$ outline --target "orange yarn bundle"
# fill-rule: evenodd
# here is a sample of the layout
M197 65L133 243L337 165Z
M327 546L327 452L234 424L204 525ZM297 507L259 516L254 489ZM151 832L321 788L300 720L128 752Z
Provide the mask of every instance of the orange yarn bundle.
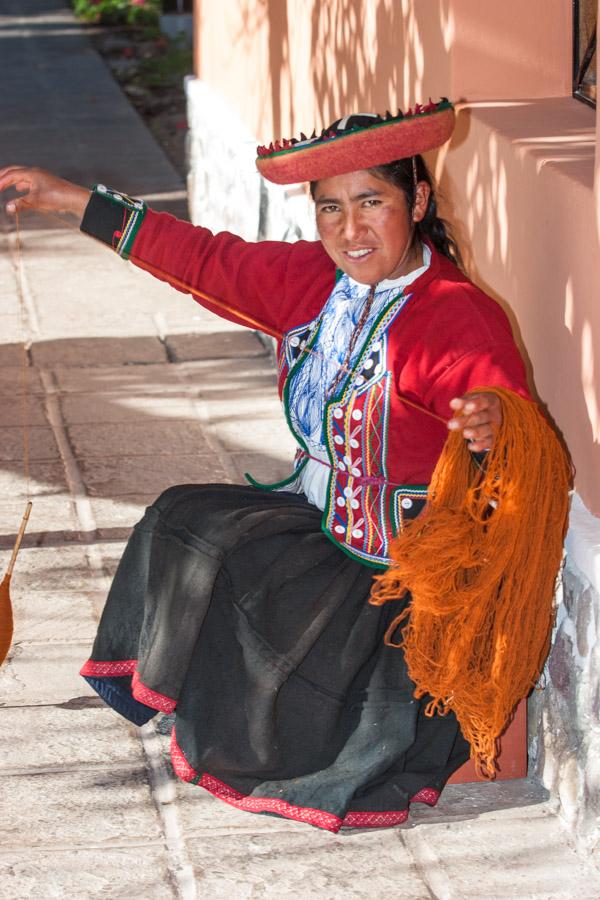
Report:
M393 621L384 637L387 644L404 650L416 697L431 695L426 715L455 713L480 774L492 779L496 770L497 742L519 700L529 693L539 675L549 648L556 576L561 562L567 521L571 466L562 445L536 405L503 388L478 388L500 396L504 416L483 470L477 467L461 434L450 433L433 475L427 506L421 516L405 527L392 546L393 565L375 580L370 602L378 606L410 591L413 598L407 610ZM403 625L400 643L393 641L398 625Z

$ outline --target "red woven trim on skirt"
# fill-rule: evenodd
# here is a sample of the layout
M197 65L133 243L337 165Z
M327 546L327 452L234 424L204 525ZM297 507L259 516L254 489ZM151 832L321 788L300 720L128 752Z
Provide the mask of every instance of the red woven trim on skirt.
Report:
M132 693L134 698L140 702L154 709L167 713L172 713L175 709L177 705L177 701L153 690L144 685L140 678L139 673L134 671L132 681Z
M300 821L336 833L343 827L389 827L403 823L407 820L409 813L408 809L396 811L372 812L349 812L343 819L330 813L312 808L299 807L282 800L243 795L215 777L205 773L201 776L190 766L177 742L175 729L172 730L170 751L173 767L177 776L187 782L198 779L196 783L221 800L241 810L252 812L271 812L293 820ZM419 791L410 802L423 802L434 807L441 793L433 789L426 788Z
M102 677L114 677L132 675L132 695L136 700L153 709L167 713L172 713L177 705L177 701L153 690L144 685L136 669L138 660L104 661L88 660L80 670L81 676Z
M130 675L134 673L137 665L137 659L131 660L109 661L102 661L88 660L79 671L82 676L101 677L116 677Z

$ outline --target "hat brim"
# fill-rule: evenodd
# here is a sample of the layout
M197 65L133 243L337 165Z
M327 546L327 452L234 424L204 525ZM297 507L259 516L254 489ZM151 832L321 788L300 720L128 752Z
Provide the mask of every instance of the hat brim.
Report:
M349 132L326 140L299 145L265 156L259 156L256 161L257 168L266 180L279 184L287 184L321 180L354 171L371 168L442 146L451 137L456 117L452 106L443 109L378 124L356 131Z

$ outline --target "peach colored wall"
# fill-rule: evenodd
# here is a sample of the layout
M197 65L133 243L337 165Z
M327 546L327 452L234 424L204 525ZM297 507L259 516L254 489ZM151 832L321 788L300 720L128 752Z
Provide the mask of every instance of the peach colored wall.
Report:
M568 93L570 73L571 5L567 0L503 0L499 2L476 0L218 0L196 0L196 74L219 90L259 139L265 140L325 126L348 109L384 109L391 105L407 106L429 96L474 99L555 96Z
M219 0L197 0L197 74L211 85L261 142L321 127L347 111L406 106L425 97L446 95L466 101L454 140L433 162L449 201L447 209L461 236L472 277L508 308L530 356L537 390L566 436L577 467L577 487L589 509L600 516L600 154L600 123L596 132L593 111L570 98L571 48L571 0L484 0Z
M572 3L568 0L503 0L499 2L484 0L449 0L446 33L451 32L451 49L453 64L452 96L456 99L466 98L470 100L511 98L516 99L565 95L571 92L571 57ZM426 1L425 6L437 6Z

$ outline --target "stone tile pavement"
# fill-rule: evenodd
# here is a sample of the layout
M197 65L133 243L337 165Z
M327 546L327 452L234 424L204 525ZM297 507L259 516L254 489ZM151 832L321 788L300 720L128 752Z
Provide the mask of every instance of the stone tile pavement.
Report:
M286 474L292 449L275 396L275 378L269 354L254 334L214 319L188 299L156 283L78 233L38 217L24 221L22 254L18 255L13 223L1 214L0 231L0 564L4 567L29 494L34 503L28 534L13 580L16 642L0 674L0 898L142 898L371 898L594 898L600 896L600 877L574 851L544 792L532 781L450 787L435 810L417 808L408 826L379 832L353 832L334 836L297 823L242 813L173 778L166 751L168 724L163 721L135 729L102 705L76 672L88 653L108 585L130 529L147 504L166 486L180 481L239 481L247 469L265 480ZM0 56L5 88L0 95L1 161L45 164L88 185L99 179L129 191L177 204L184 188L60 0L0 0ZM29 343L26 374L31 448L30 482L23 472L21 341Z

